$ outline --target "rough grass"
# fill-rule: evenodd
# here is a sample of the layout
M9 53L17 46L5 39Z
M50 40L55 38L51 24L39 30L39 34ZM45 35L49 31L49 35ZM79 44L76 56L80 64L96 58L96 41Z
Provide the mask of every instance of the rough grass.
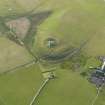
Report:
M43 6L44 3L48 1L49 0L30 0L32 1L26 0L16 0L16 1L20 6L24 8L24 10L29 11L27 12L32 11L34 12L32 13L36 12L36 11L39 7Z
M87 45L84 50L85 50L88 55L93 56L102 56L103 55L104 57L105 53L105 42L104 44L105 40L104 29L104 27L99 34L93 37ZM102 34L101 35L101 33L102 33Z
M0 37L0 50L1 48L0 55L0 73L3 72L4 72L15 67L29 62L33 60L32 56L30 55L26 49L18 45L13 42L10 41L10 40L3 37Z
M0 16L6 16L12 14L13 15L26 12L26 10L24 10L24 8L19 5L16 0L1 0L0 3Z
M57 39L61 42L58 47L57 47L52 51L54 51L58 50L59 52L66 47L68 47L72 46L77 47L85 40L89 38L92 39L92 43L90 43L85 51L90 53L91 53L91 50L93 50L92 55L95 55L101 48L102 54L103 54L105 50L102 48L104 47L100 46L104 44L104 23L105 23L104 18L105 17L104 13L104 9L105 7L104 2L100 1L85 1L78 1L71 1L66 0L65 3L61 3L64 1L60 0L62 1L56 0L58 1L52 0L54 1L48 0L50 1L46 3L41 7L39 7L39 9L44 8L46 11L46 7L47 9L51 9L53 12L53 14L44 22L40 25L38 30L37 35L35 38L36 39L34 47L35 51L34 49L35 52L37 47L37 54L39 54L45 52L51 52L46 47L44 44L44 40L45 40L49 37L53 37ZM60 2L59 5L56 3ZM58 5L58 7L55 6ZM96 38L93 37L95 36ZM99 38L100 36L100 40ZM103 40L101 40L102 38ZM94 42L95 40L95 44ZM101 52L100 53L101 55Z

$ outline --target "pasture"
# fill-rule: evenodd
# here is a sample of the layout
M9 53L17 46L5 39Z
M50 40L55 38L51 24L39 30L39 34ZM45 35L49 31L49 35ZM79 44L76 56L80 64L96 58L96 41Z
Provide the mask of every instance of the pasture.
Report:
M40 71L39 72L39 67L36 65L32 65L32 66L21 68L19 70L5 74L0 76L0 103L2 105L29 105L34 95L37 91L41 84L43 80L43 78Z
M0 37L0 50L1 48L0 55L0 73L5 72L21 65L31 62L33 59L31 55L30 55L26 49L18 45L6 38L2 37Z
M80 78L82 77L77 75L79 74L76 74L68 70L64 70L60 69L59 70L55 72L56 76L57 76L55 80L51 80L48 85L44 88L43 92L42 92L37 100L35 105L37 104L40 105L44 105L48 104L53 105L91 105L92 101L94 98L96 94L96 90L93 85L91 85L88 81L83 79L84 78Z
M53 72L55 74L55 78L50 80L48 84L44 87L40 94L37 98L33 105L91 105L93 100L97 93L96 87L88 82L87 78L81 77L80 72L84 71L84 72L91 66L96 66L100 64L96 58L99 56L105 56L105 1L103 0L1 0L0 3L0 105L29 105L33 98L33 97L38 90L41 84L45 79L42 74L45 73L47 76ZM71 59L68 60L68 64L66 65L65 60L61 61L63 62L56 63L56 61L53 57L57 58L58 57L67 54L74 49L78 50L81 46L81 44L85 44L80 53L85 54L79 58L82 64L85 60L85 63L78 69L81 71L77 72L73 72L73 70L67 67L62 69L60 65L65 64L64 66L68 65L72 63ZM15 38L20 41L21 40L24 46L19 45L16 41L10 40L7 36L14 37L13 35L11 35L9 27L10 27L12 23L14 29L15 26L17 36ZM98 99L96 101L95 105L105 105L105 87L100 94ZM42 59L47 56L54 59L55 63L48 62L48 60ZM34 58L37 55L39 61L35 65ZM29 46L31 53L26 49L26 45ZM78 59L79 54L77 53L75 57ZM48 39L53 39L53 41L49 41ZM55 45L52 48L51 45ZM68 56L63 56L68 58ZM56 68L53 70L54 66ZM25 65L22 67L20 66Z

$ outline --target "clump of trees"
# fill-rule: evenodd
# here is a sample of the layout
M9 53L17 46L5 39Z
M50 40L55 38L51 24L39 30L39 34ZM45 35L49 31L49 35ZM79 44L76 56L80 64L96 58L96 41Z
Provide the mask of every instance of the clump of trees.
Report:
M87 61L88 57L82 53L77 54L79 55L74 56L68 60L62 63L60 66L62 69L66 69L76 71L74 70L79 70L79 68L85 66L85 65Z

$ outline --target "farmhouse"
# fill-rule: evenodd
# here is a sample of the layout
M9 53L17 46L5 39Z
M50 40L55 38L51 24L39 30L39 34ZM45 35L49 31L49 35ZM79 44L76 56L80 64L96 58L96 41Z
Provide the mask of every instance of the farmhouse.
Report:
M105 59L103 59L103 65L99 68L94 68L94 70L91 75L90 82L94 83L97 87L99 87L103 85L104 83L105 85Z

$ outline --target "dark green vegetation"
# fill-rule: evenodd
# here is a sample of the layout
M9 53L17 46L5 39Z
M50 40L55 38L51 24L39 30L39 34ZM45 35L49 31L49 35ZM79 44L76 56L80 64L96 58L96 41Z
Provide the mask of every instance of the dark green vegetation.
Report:
M89 73L89 67L91 66L96 67L96 65L100 65L100 63L97 59L98 55L99 56L105 55L105 10L105 4L104 0L1 0L0 3L0 74L1 72L0 79L0 105L29 105L34 95L44 80L42 76L44 72L44 77L48 77L50 71L54 72L56 78L50 81L46 86L38 97L34 105L91 105L92 101L97 93L95 86L88 82L87 77ZM95 105L105 105L105 90L103 87L103 91L100 94L98 99L96 101ZM39 60L36 64L36 56ZM2 74L3 72L7 72L6 74ZM32 64L27 64L32 61Z

